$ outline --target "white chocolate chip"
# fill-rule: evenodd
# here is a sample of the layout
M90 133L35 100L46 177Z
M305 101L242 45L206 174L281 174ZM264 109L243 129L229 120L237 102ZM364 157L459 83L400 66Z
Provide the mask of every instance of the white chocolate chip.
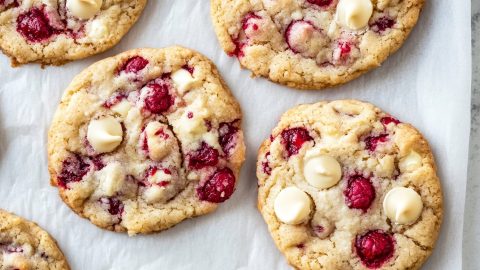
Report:
M350 29L354 30L358 30L367 26L369 20L373 12L373 6L370 0L340 0L337 6L336 21L341 25Z
M416 221L420 217L423 207L423 203L421 198L419 194L414 190L410 188L400 187L395 187L387 193L384 199L383 204L384 211L388 218L392 221L398 224L410 224Z
M99 185L104 194L108 196L112 196L116 194L121 188L125 181L125 176L126 178L125 172L123 168L120 163L116 162L112 162L100 170L95 173L95 177L100 181Z
M294 225L302 223L306 221L310 214L311 208L311 200L309 196L303 191L296 187L292 186L284 189L279 193L275 199L274 206L274 210L277 217L281 222L288 224Z
M159 161L161 160L171 152L174 142L174 136L169 129L168 126L159 122L150 122L145 129L145 136L147 136L147 143L149 152L149 156L152 160Z
M129 110L131 109L131 105L129 101L125 99L111 107L110 109L115 112L119 114L122 118L125 118L128 114Z
M399 164L399 168L402 173L405 172L410 172L422 166L422 158L417 152L413 151L411 151L408 155L400 160Z
M96 19L91 22L91 23L87 25L87 36L95 40L99 40L105 38L108 32L107 26L106 25L104 21L100 19Z
M193 172L191 172L187 175L187 179L191 181L195 181L200 179L200 177L197 173L192 171Z
M100 11L102 4L103 0L67 0L66 5L67 9L75 16L81 19L89 19L93 17Z
M114 117L109 116L96 120L91 120L88 126L87 135L87 139L90 144L96 152L100 153L104 153L113 151L122 141L123 136L123 132L121 124Z
M301 11L299 10L295 10L297 11L292 12L291 16L293 20L301 20L303 17L303 15Z
M324 189L329 188L337 184L341 178L342 174L341 167L337 160L329 156L323 155L319 155L311 157L307 154L305 158L305 164L303 170L306 181L311 185L319 189Z
M198 82L198 80L194 78L190 72L188 70L181 68L171 74L171 78L176 86L180 93L181 94L183 94L188 91L192 89Z

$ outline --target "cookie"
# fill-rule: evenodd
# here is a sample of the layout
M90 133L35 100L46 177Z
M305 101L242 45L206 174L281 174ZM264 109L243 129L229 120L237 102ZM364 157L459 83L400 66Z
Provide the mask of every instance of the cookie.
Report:
M11 270L15 269L22 270L36 269L41 270L70 270L68 264L63 254L52 237L46 232L34 223L9 213L0 209L0 269Z
M443 215L441 186L436 173L436 166L428 143L414 127L400 121L370 104L354 100L339 100L298 106L287 111L273 131L271 137L263 142L258 153L257 174L259 187L258 207L279 250L286 256L288 263L299 269L419 269L432 252L438 235Z
M263 76L274 82L299 89L320 89L345 83L378 66L391 54L395 52L405 40L416 23L424 1L420 0L264 0L257 1L244 0L211 0L211 17L221 46L228 55L237 57L242 67L251 70L253 76Z
M32 0L28 1L16 0L0 0L0 49L11 58L12 67L32 62L39 63L43 65L61 65L67 62L87 57L104 51L112 47L119 42L137 20L146 4L147 0Z
M49 170L52 184L58 187L60 195L66 204L78 214L86 218L99 227L120 232L126 231L130 234L147 233L164 230L186 219L212 212L233 193L245 155L245 148L241 126L242 116L239 105L223 81L213 63L198 53L182 47L172 47L163 49L137 49L97 62L76 76L65 92L53 120L48 137Z

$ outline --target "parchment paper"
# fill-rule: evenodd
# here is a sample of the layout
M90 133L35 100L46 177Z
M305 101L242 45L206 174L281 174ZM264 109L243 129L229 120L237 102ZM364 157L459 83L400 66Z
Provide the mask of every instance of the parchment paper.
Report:
M346 85L327 91L305 92L288 89L261 79L250 79L248 71L240 69L236 59L230 58L220 49L209 16L209 0L150 0L141 18L119 45L106 53L60 67L50 67L43 70L35 64L14 69L9 67L9 62L5 56L0 56L0 207L34 221L50 232L58 241L74 270L119 269L290 269L283 257L276 248L256 207L256 184L255 169L256 151L262 140L266 138L284 111L297 104L327 99L355 98L371 102L405 122L413 123L425 136L434 150L445 198L445 217L437 247L424 269L461 269L462 233L470 118L470 82L471 78L470 29L470 1L435 0L427 2L418 24L403 47L379 68ZM60 199L55 188L50 187L46 156L46 135L51 119L64 90L74 76L93 62L131 48L144 47L164 47L177 44L198 50L214 61L243 108L247 148L247 158L236 193L213 214L186 221L167 231L158 234L134 237L102 230L74 214Z

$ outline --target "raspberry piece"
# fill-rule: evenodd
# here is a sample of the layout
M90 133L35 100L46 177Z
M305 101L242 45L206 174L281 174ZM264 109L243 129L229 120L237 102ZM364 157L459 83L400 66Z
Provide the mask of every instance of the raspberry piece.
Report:
M355 249L357 254L360 258L364 265L370 268L378 268L382 266L385 262L393 256L394 250L394 240L391 235L386 233L379 230L374 230L366 233L366 234L356 237L355 242Z
M204 183L203 186L199 186L196 191L198 196L200 200L216 203L221 203L225 201L233 194L235 186L235 177L231 169L227 168L223 168L216 171L211 178Z
M215 149L204 142L202 142L200 148L195 151L188 154L187 153L188 167L191 169L201 169L208 166L213 166L217 165L218 161L219 154L218 150Z
M159 114L167 111L173 105L174 101L172 97L169 92L170 87L168 83L164 81L160 81L157 83L153 83L146 85L149 89L148 94L145 99L145 108L153 113Z
M95 170L100 170L105 167L105 164L104 164L101 156L96 156L91 159L92 163L94 166Z
M136 56L127 60L127 61L120 70L121 71L123 71L127 73L137 73L146 67L146 66L149 62L149 61L140 56Z
M305 142L313 140L313 139L305 128L297 127L298 128L293 128L287 129L282 131L281 135L282 139L282 143L284 144L288 154L288 157L297 154L300 149Z
M306 1L310 3L311 4L313 4L318 6L323 7L329 6L332 2L332 0L308 0Z
M370 136L365 139L365 143L366 147L369 151L374 152L376 149L378 145L378 144L387 142L388 140L388 134L380 134L382 135L374 136Z
M387 29L392 28L395 23L395 20L392 19L385 16L383 17L381 17L374 22L370 26L374 32L380 33L386 30Z
M365 213L371 205L375 198L375 190L370 180L360 175L355 175L350 177L347 187L344 193L346 203L349 208L358 209L363 210Z
M107 198L108 197L104 197L99 199L99 201L103 204L107 206L107 211L112 215L116 216L120 216L122 215L124 210L124 206L122 202L118 199L113 197Z
M103 107L108 108L110 108L121 102L122 100L127 98L125 94L117 93L116 94L112 96L108 99L107 99L103 105Z
M240 120L235 120L235 121L228 123L224 122L219 124L219 143L222 148L223 152L227 154L228 155L230 155L230 151L235 147L236 143L235 138L238 131L239 129L234 125Z
M244 31L250 28L255 31L259 29L259 26L257 22L254 21L261 18L261 17L251 12L252 13L248 13L242 20L242 28Z
M385 116L387 117L383 117L380 121L384 126L388 126L391 123L395 123L393 124L397 125L401 122L395 118L394 118L390 116Z
M60 174L57 176L58 180L58 185L63 188L67 188L68 183L81 181L83 177L90 169L90 165L83 160L78 154L76 154L71 156L64 160L62 164L62 168Z
M39 8L33 8L28 11L19 15L17 18L17 31L26 39L31 42L40 42L48 39L54 35L55 31L49 23L49 21L45 13Z
M265 158L263 162L262 160L262 168L264 173L268 175L271 175L272 169L269 164L268 157L269 155L270 157L270 152L268 152L265 154Z

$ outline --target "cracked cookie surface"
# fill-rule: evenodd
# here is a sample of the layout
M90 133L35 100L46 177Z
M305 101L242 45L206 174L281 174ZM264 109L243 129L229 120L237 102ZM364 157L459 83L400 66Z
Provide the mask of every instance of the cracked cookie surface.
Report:
M262 76L274 82L299 89L320 89L345 83L378 66L401 46L416 23L423 4L423 0L370 0L363 1L339 0L211 0L211 15L217 36L221 46L228 55L237 57L242 67L251 70L253 76ZM367 16L358 28L347 23L356 22L361 15ZM360 1L365 6L358 6Z
M11 58L12 67L32 62L39 63L43 65L60 65L70 61L81 59L104 51L112 47L119 42L137 20L146 4L147 0L5 0L1 0L0 5L0 49Z
M426 140L413 126L399 121L371 104L353 100L340 100L296 106L284 114L268 139L263 142L258 152L257 173L259 187L258 207L266 222L274 242L293 267L300 269L419 269L432 252L439 232L443 214L441 186L437 174L433 156Z
M45 270L49 269L56 270L66 270L70 269L64 255L58 247L54 239L46 232L34 223L0 209L0 269L11 270L15 269L24 270Z
M239 105L221 78L213 63L198 53L182 47L172 47L163 49L136 49L95 63L76 77L65 92L50 128L48 145L49 163L52 184L58 187L62 199L77 213L100 227L116 231L126 231L130 234L147 233L164 230L186 219L214 211L218 204L228 199L233 193L245 155L245 149L241 125L242 117Z

